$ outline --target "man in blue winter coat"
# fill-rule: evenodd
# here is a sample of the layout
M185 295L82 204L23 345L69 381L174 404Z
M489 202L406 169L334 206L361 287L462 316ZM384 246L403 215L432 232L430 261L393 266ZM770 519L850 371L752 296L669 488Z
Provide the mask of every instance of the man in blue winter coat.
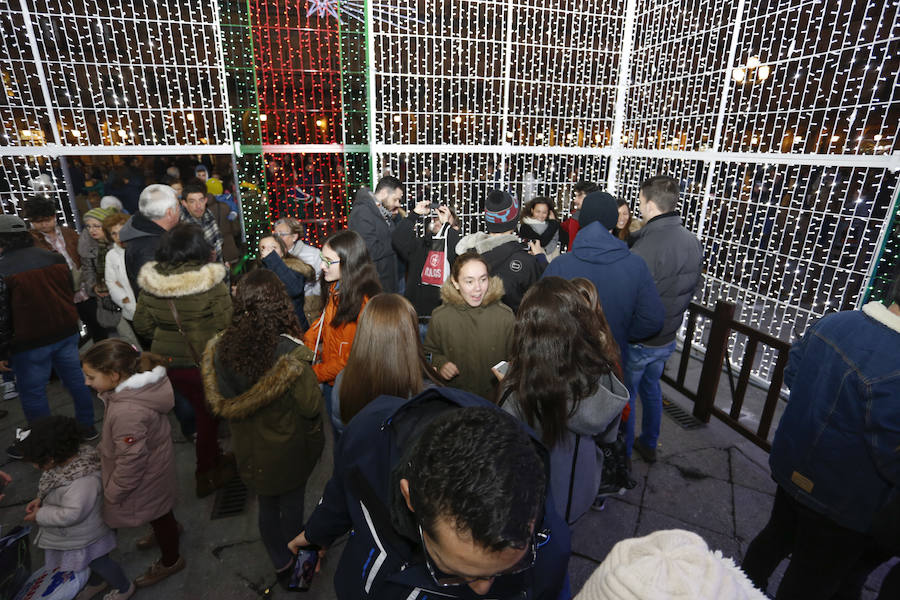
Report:
M389 396L378 397L353 419L339 442L333 477L327 485L322 499L308 521L306 529L288 545L294 550L310 543L326 548L352 528L335 575L335 593L340 600L375 599L476 598L553 600L568 595L566 574L570 545L569 527L556 513L549 490L547 452L529 429L494 405L471 394L450 388L431 388L409 401Z
M792 392L775 434L769 461L773 477L778 485L770 521L749 546L742 567L757 587L765 590L771 573L789 553L792 558L781 582L776 598L832 598L840 588L844 597L859 597L864 579L855 581L854 565L871 548L874 523L897 497L900 480L900 275L894 281L887 305L871 301L860 310L833 313L816 322L792 348L783 379Z
M584 198L579 216L580 230L571 251L553 260L544 272L543 277L556 276L570 279L584 277L592 281L597 289L603 311L621 353L621 365L624 369L628 359L628 341L643 340L657 334L663 325L665 312L648 266L642 258L630 252L626 244L609 233L619 219L616 199L606 192L591 192Z

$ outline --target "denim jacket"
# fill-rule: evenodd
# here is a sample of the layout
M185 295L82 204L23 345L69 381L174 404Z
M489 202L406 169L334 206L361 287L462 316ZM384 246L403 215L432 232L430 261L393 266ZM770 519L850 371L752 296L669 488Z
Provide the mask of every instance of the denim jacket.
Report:
M775 435L770 458L773 479L798 501L847 528L861 532L869 532L875 514L886 504L893 489L900 485L900 317L878 302L871 302L860 311L841 312L824 317L792 346L784 380L791 390L790 398Z

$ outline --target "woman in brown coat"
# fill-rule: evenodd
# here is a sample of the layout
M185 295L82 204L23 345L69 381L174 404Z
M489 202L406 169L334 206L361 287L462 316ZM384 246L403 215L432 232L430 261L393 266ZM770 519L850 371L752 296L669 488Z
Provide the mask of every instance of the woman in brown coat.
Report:
M185 562L179 551L179 527L173 513L176 497L176 475L173 443L167 414L174 404L174 394L160 356L144 355L123 340L111 339L96 344L83 356L82 363L86 383L95 390L106 405L102 435L99 446L104 497L103 518L110 528L135 527L149 523L153 530L152 535L137 542L139 548L148 548L157 542L163 555L134 583L138 587L147 587L184 568Z

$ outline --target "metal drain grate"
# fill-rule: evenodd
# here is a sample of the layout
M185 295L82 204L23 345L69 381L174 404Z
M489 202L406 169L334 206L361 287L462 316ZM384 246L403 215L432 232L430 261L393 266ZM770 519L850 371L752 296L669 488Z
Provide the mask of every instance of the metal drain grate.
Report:
M663 408L663 412L666 414L684 429L689 430L695 429L700 427L704 424L691 414L687 412L667 398L664 395L662 400Z
M211 520L226 518L235 516L243 513L246 507L248 495L248 490L239 477L234 477L223 487L217 491L211 516Z

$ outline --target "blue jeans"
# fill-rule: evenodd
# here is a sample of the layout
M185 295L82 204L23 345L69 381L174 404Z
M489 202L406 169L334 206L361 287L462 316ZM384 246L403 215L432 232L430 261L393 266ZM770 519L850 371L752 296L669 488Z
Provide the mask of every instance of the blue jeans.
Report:
M626 425L626 453L630 458L635 437L635 398L639 393L642 403L642 426L640 441L649 448L656 448L660 430L662 406L662 395L659 381L664 369L666 362L675 349L677 343L673 341L665 346L653 347L640 344L629 344L628 357L625 375L625 383L630 395L629 402L631 412Z
M93 397L89 389L85 384L78 351L79 334L75 334L58 342L13 354L9 360L16 377L18 393L25 416L29 423L41 417L51 415L46 390L53 368L74 399L75 417L79 423L90 426L94 425Z

